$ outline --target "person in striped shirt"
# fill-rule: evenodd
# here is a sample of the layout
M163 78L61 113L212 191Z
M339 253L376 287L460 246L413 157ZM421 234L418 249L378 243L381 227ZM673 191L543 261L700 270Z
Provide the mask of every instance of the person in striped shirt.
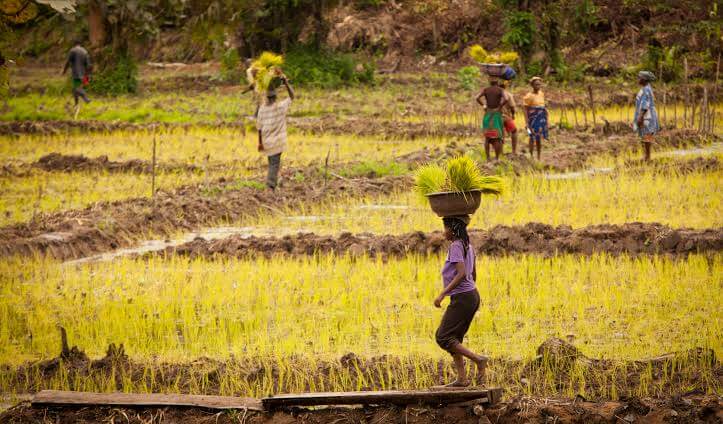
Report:
M281 155L286 148L287 138L287 132L286 123L288 111L294 97L294 91L285 75L279 72L278 76L288 92L288 98L278 101L275 87L267 90L265 103L259 106L257 119L258 139L258 151L264 154L268 159L269 165L266 184L269 189L275 190L279 182L279 175L281 164Z

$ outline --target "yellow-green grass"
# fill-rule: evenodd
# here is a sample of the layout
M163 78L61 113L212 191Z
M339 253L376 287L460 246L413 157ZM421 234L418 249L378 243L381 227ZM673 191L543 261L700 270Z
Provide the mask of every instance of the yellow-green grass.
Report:
M595 108L595 121L593 121L593 112L587 108L583 109L564 108L552 106L548 108L551 125L573 128L591 127L594 122L598 125L602 125L605 120L611 122L623 122L632 124L635 107L633 103L629 105L618 105ZM401 115L395 118L410 123L425 122L432 122L440 124L461 124L475 126L481 125L484 112L481 107L473 108L464 103L446 111L433 110L433 116L423 115ZM657 106L660 121L665 128L698 128L700 117L696 117L695 124L691 124L691 114L689 110L686 124L683 119L683 103L677 103ZM723 104L712 104L711 109L716 115L713 131L719 134L723 132ZM525 124L524 110L520 104L514 120L518 129L525 129Z
M24 222L41 213L49 213L72 209L81 209L97 202L112 201L141 197L151 197L151 175L139 174L75 172L71 173L57 172L33 171L28 175L20 177L0 177L0 225L6 225L18 222ZM204 183L224 175L235 175L231 172L211 172L207 174L200 172L169 172L156 175L156 189L169 190L185 184ZM241 184L245 181L250 181L247 173L238 169L236 176Z
M471 228L489 228L499 224L510 225L523 225L529 222L539 222L555 225L570 225L574 227L608 223L617 224L632 222L658 222L674 227L711 228L723 226L723 217L720 212L723 189L723 171L701 171L678 175L669 173L661 174L651 170L636 172L622 168L621 172L565 179L547 179L541 174L524 174L518 177L506 177L506 191L500 196L483 196L481 208L472 216ZM330 204L313 204L286 211L286 216L265 215L243 224L252 226L273 228L282 226L288 230L311 231L318 233L358 232L387 233L398 233L439 230L442 222L414 192L406 191L383 196L338 200Z
M110 160L125 160L136 159L151 160L153 139L157 140L157 160L161 163L174 163L191 164L202 167L206 164L236 164L244 166L265 165L265 157L257 151L258 137L256 133L244 133L242 129L200 128L160 130L156 132L148 131L116 131L105 133L98 133L46 136L26 135L20 138L0 137L0 158L7 162L32 162L49 153L54 152L92 157L107 155ZM395 156L418 150L424 147L434 148L445 145L449 140L439 137L426 137L413 140L407 139L384 140L379 137L365 137L349 135L308 135L291 133L288 138L288 148L282 158L285 165L304 166L311 164L322 165L328 153L331 166L339 162L362 161L389 161Z
M329 360L351 351L363 356L386 354L398 356L425 355L440 358L447 355L435 345L434 332L443 312L432 305L440 289L440 271L443 255L387 260L326 256L297 259L220 260L188 259L184 257L140 259L70 266L48 260L8 259L0 260L0 363L11 364L58 355L60 346L58 324L67 329L70 343L83 348L90 356L101 356L110 342L123 343L131 358L179 361L205 356L221 358L267 355L281 358L299 354ZM718 356L723 355L720 277L723 273L723 254L706 255L695 255L676 260L660 257L559 256L552 259L535 256L481 257L477 260L478 282L482 304L465 342L473 349L496 357L529 358L546 338L572 336L585 355L610 359L640 359L668 352L700 347L713 348Z

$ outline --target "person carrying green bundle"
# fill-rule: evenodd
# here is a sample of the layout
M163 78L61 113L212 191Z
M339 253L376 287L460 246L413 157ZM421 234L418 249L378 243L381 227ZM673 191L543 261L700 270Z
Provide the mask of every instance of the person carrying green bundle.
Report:
M502 113L502 109L506 102L504 91L500 86L497 77L490 76L490 86L481 91L476 100L485 110L482 126L484 132L485 142L485 152L487 161L490 161L490 145L495 149L495 157L498 161L502 152L504 132L504 121Z
M269 189L275 190L278 184L281 161L281 155L286 148L287 136L286 120L289 108L294 97L294 91L285 75L278 68L274 73L274 79L278 79L286 87L289 97L281 101L277 101L276 85L272 83L267 85L266 100L258 109L257 125L258 133L258 151L267 156L269 165L266 184Z

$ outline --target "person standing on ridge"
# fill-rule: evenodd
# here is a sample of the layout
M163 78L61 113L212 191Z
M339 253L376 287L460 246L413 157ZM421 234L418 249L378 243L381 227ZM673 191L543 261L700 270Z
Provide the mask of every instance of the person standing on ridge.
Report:
M542 139L548 140L549 134L548 128L549 116L546 108L545 95L541 89L543 81L540 77L533 77L530 81L533 91L525 95L523 99L523 104L525 108L525 112L526 126L529 132L530 143L529 147L532 158L536 146L538 161L541 157L541 143Z
M505 101L505 105L503 109L503 116L505 132L509 133L511 138L512 154L517 155L517 130L514 119L515 119L516 105L513 94L507 89L509 85L509 81L503 80L501 87L503 91Z
M638 75L638 82L641 87L636 96L635 103L635 111L633 127L637 132L641 139L643 150L643 156L645 161L650 161L651 157L651 149L654 136L660 129L651 82L655 80L654 73L647 71L641 71Z
M495 157L499 160L502 150L502 145L504 134L504 129L503 118L501 110L506 103L504 96L504 91L499 85L498 78L490 76L490 86L483 89L477 97L476 100L485 110L482 126L484 132L486 160L490 162L490 145L495 149Z

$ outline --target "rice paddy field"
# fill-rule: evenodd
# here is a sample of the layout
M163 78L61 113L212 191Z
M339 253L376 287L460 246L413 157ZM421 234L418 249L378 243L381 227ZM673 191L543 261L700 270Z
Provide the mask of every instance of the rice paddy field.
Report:
M717 120L706 134L685 127L680 104L664 104L666 127L648 164L639 160L638 142L626 127L631 105L609 101L596 110L596 120L613 123L611 132L592 128L592 113L564 101L581 97L582 90L548 86L549 96L564 106L552 107L553 133L540 161L529 159L524 138L515 156L506 142L502 160L485 165L472 95L455 84L454 76L439 74L382 78L377 85L334 90L299 87L289 123L289 148L282 158L282 186L274 193L263 187L267 161L256 151L251 99L232 86L185 94L163 90L162 77L153 74L141 94L114 99L97 98L72 122L61 85L41 93L31 90L13 97L0 119L6 126L32 121L34 129L5 130L0 137L0 395L0 409L43 389L103 392L208 394L257 397L287 392L422 389L454 379L451 358L435 344L435 331L445 309L434 308L447 248L380 257L353 246L330 252L314 245L302 254L276 254L265 246L284 244L287 252L294 252L292 235L313 233L338 242L351 234L372 238L433 237L443 224L413 189L413 175L419 165L467 153L485 173L501 177L504 193L485 197L469 228L494 234L502 224L513 229L545 224L559 231L595 231L590 254L559 251L480 253L476 263L481 305L463 343L491 358L486 385L503 388L507 396L615 401L632 397L666 399L686 393L720 396L723 384L723 236L720 107L713 107ZM251 255L189 255L172 250L181 243L224 243L224 230L243 240L253 239ZM632 224L656 228L654 236L623 233ZM412 97L409 86L422 87Z

